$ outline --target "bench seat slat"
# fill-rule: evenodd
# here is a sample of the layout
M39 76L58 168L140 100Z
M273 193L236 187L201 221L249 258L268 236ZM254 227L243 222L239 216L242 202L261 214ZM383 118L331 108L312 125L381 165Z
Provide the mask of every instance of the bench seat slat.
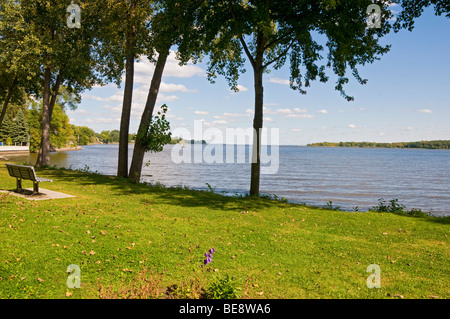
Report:
M7 168L9 173L11 177L13 177L17 178L17 189L20 190L22 189L22 185L21 180L25 179L28 180L32 180L34 183L33 187L34 191L34 193L38 193L39 189L38 184L41 182L52 182L52 180L50 179L45 178L37 177L33 166L17 165L10 164L6 163Z

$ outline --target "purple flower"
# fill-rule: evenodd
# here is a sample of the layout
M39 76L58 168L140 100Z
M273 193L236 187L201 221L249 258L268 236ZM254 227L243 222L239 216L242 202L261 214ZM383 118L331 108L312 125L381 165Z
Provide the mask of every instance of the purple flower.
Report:
M210 248L209 253L207 252L209 251L205 252L205 255L206 259L204 261L204 265L206 265L211 262L212 262L213 254L215 251L215 249L214 248Z
M208 257L204 260L204 264L206 265L211 262L213 261L210 259L212 258Z

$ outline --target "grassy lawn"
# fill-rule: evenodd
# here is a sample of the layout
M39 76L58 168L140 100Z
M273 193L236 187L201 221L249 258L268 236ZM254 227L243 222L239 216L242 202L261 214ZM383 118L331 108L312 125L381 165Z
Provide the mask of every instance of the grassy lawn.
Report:
M83 298L156 296L160 298L175 297L196 297L195 293L205 289L227 274L234 279L240 298L449 298L449 218L409 217L390 213L334 211L259 198L241 197L227 197L208 192L130 184L125 179L62 169L38 169L37 175L55 180L40 187L77 196L72 198L38 201L31 201L0 192L0 298ZM79 265L81 272L81 288L68 288L66 268L72 264ZM370 274L366 270L371 263L380 266L381 288L367 288L366 281ZM4 163L0 162L0 190L15 189L15 179L9 177ZM213 262L201 268L205 251L215 247ZM24 187L32 187L31 181L24 181Z

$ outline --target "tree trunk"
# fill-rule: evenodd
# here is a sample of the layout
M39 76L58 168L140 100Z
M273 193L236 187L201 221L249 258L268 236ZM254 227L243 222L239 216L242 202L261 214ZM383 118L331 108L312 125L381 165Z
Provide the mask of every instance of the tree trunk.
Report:
M42 120L41 125L42 131L41 142L37 160L35 167L40 167L44 165L49 165L50 161L50 135L49 137L50 129L50 117L49 119L50 111L50 106L51 82L51 72L50 67L46 67L44 74L43 102L42 116Z
M51 88L51 74L50 67L47 67L45 71L44 78L43 108L42 117L42 132L41 143L37 158L36 167L39 167L50 164L50 154L51 150L50 139L50 125L53 111L59 91L62 79L60 72L57 76L53 90Z
M126 49L126 53L125 84L120 127L118 161L117 176L126 178L128 175L128 140L130 121L132 102L134 75L134 54L136 42L136 31L135 27L132 23L136 2L132 0L129 10L127 26Z
M17 81L17 76L15 76L8 90L8 92L5 98L0 116L0 129L1 129L4 118L5 117L7 108L12 95L16 85Z
M252 63L254 74L255 105L254 113L253 130L254 131L251 172L250 195L259 195L260 177L260 164L261 142L261 132L263 125L263 75L264 69L263 65L264 59L264 48L266 39L264 35L261 31L257 31L257 40L256 55Z
M52 115L56 101L56 100L58 96L62 78L61 73L59 73L56 80L53 90L51 92L51 97L49 105L49 117L51 123L51 121Z
M151 121L153 112L156 102L166 61L169 54L170 46L160 52L157 61L151 83L145 107L141 119L138 132L138 136L146 131L149 122ZM130 168L129 177L132 182L138 184L140 180L144 157L146 150L146 146L142 144L138 137L136 138L131 166Z
M254 70L255 104L253 126L253 135L254 133L253 142L252 161L251 170L250 195L259 195L260 178L260 163L261 141L261 130L263 126L263 71L262 67L255 67Z
M133 45L130 39L127 43L126 72L125 86L124 91L121 120L120 127L119 150L118 157L118 167L117 176L126 178L128 175L128 140L130 120L131 113L132 99L133 90L134 64L134 58Z

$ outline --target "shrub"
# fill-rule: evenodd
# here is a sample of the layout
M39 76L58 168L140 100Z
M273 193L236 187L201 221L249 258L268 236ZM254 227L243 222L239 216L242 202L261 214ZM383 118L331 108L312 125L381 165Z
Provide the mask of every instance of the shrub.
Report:
M218 278L214 281L206 288L205 293L205 297L209 299L235 299L239 298L238 292L240 289L235 281L226 273L223 278Z
M390 203L386 203L386 202L382 197L381 199L380 197L378 206L375 206L370 209L370 211L378 212L382 213L386 212L389 213L393 213L401 215L417 217L423 217L429 215L429 214L424 212L420 209L414 208L410 210L406 210L406 206L398 202L398 199L393 199L388 202Z

